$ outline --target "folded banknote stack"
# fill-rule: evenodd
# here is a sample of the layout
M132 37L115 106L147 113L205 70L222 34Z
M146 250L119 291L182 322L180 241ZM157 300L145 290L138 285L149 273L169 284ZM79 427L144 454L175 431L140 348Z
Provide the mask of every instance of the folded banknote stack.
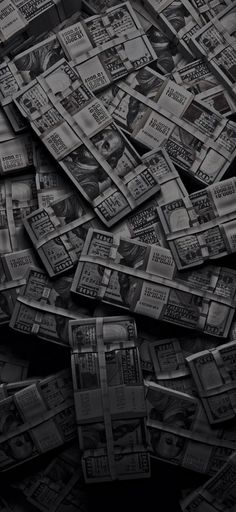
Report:
M0 511L85 512L89 510L89 490L119 480L153 479L157 491L156 475L169 465L170 475L189 475L189 483L179 485L179 510L186 512L236 512L236 264L236 0L132 0L122 3L116 0L0 0L0 322L3 334L0 344L0 471L4 484L0 489Z

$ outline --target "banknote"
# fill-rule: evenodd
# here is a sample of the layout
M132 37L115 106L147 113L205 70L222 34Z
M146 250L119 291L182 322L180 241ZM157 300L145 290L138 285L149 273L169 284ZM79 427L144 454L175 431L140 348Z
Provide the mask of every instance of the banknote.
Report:
M87 502L85 488L82 478L82 471L78 445L74 443L61 451L48 465L48 463L39 471L28 476L19 482L19 488L21 492L25 497L28 502L39 510L45 512L53 512L65 510L62 507L67 505L69 511L76 512L79 506L84 512L87 507Z
M0 287L0 324L9 323L12 315L17 297L20 292L21 288L25 285L26 281L24 277L20 279L12 280L8 281L7 279L5 282L1 282ZM1 276L2 279L2 273Z
M197 353L187 357L186 359L198 390L199 396L205 409L210 424L216 424L235 417L235 357L236 343L234 341L212 348L202 350Z
M0 208L1 214L0 237L0 254L3 254L25 249L29 247L29 243L25 233L22 221L23 217L35 210L38 206L37 194L36 190L34 173L21 176L15 176L1 181L0 186Z
M150 65L154 70L161 72L165 74L172 72L187 62L182 53L178 47L178 42L175 43L172 38L145 8L145 2L143 5L140 0L131 1L132 6L136 13L156 54L157 60L152 62Z
M47 1L43 0L19 1L3 0L1 3L1 22L0 41L1 51L3 55L15 49L20 44L27 39L31 42L32 34L36 36L50 30L64 20L67 16L71 16L79 7L78 3L73 0L68 0L66 3L64 0L60 0L56 3L51 0Z
M68 193L73 192L73 187L69 179L61 173L58 172L58 168L53 159L48 153L44 147L40 144L35 143L33 146L33 160L34 166L36 170L36 174L35 178L38 202L39 208L43 208L48 206L54 201L58 199Z
M226 88L221 83L219 79L217 79L216 75L212 73L208 63L202 59L199 59L182 66L179 66L177 70L172 73L172 79L176 81L177 84L184 85L191 92L196 95L196 99L206 103L215 110L224 116L228 116L236 111L236 106L235 101Z
M203 350L211 350L216 348L220 344L219 340L213 340L206 337L190 337L186 338L169 338L156 341L150 344L149 349L151 358L155 371L155 376L157 380L174 379L188 375L189 375L190 371L186 358L188 358Z
M48 341L54 342L68 346L69 341L68 336L68 325L69 319L77 319L86 316L91 316L93 308L82 303L75 301L70 291L73 279L73 275L68 274L51 281L43 270L33 268L28 270L28 275L23 282L24 285L21 290L21 294L14 303L15 305L13 313L11 317L11 327L20 332L26 334L33 334Z
M181 508L183 512L202 512L202 510L217 512L233 512L235 505L235 489L236 483L235 476L236 458L235 454L232 454L218 472L207 481L207 483L186 497L181 503Z
M213 429L209 425L204 411L199 400L195 397L173 390L161 386L153 382L145 381L146 400L148 415L147 426L149 434L150 452L152 457L199 473L211 475L216 473L223 465L231 454L235 452L235 435L233 430Z
M72 390L70 372L64 371L45 379L36 384L31 385L17 392L12 396L1 401L0 404L2 423L0 437L0 465L1 471L6 471L14 467L51 450L71 440L75 437L76 430L73 401L71 397Z
M235 94L236 88L234 68L236 60L235 43L235 24L234 20L235 14L235 6L233 2L228 7L224 9L208 23L201 28L193 37L191 43L194 50L199 56L206 58L212 71L233 96L235 99Z
M188 57L193 55L190 48L189 43L194 33L200 28L202 24L199 10L194 7L192 3L187 0L182 0L181 3L173 1L164 1L158 2L155 0L147 0L145 3L145 7L153 14L169 36L176 42L177 42L182 52Z
M189 198L183 198L158 207L158 212L159 218L165 232L166 237L176 263L179 269L191 267L202 263L207 260L221 257L235 252L235 203L234 199L235 195L235 178L233 177L214 184L203 190L190 194Z
M178 274L171 252L167 249L156 245L151 245L128 239L103 231L89 229L88 233L74 278L71 290L81 296L100 300L152 318L199 330L217 336L227 336L233 317L235 304L234 295L234 273L232 277L232 288L228 289L229 296L225 297L221 291L212 291L208 285L209 281L204 270L202 277L197 270L195 274ZM205 282L205 288L201 288Z
M136 326L133 318L123 316L92 318L69 322L69 338L72 350L71 360L76 414L80 448L82 452L82 465L86 483L107 480L138 478L149 476L149 457L147 453L145 423L146 409L144 395L143 380L138 351L136 344ZM103 457L105 465L100 465Z
M48 273L52 277L72 269L77 261L82 249L89 227L99 227L99 222L95 220L95 216L78 196L74 193L65 195L50 204L50 206L36 210L24 219L24 226L40 258Z
M134 213L129 215L126 219L120 222L113 227L113 233L121 234L126 237L133 238L146 243L156 243L162 246L166 245L165 237L162 228L157 212L158 205L166 202L166 199L188 196L187 191L178 173L164 149L158 151L154 150L147 153L143 156L143 161L145 165L156 173L156 178L160 186L160 190L154 198L146 201L144 206L139 207Z
M235 155L234 137L235 129L235 124L231 121L226 120L224 116L196 97L182 85L178 84L155 72L146 66L136 74L133 80L129 79L125 82L119 82L118 87L124 94L118 93L113 101L115 107L112 111L113 117L121 126L128 133L143 146L153 149L158 145L163 146L167 151L174 164L191 177L206 185L218 181L229 167ZM156 89L156 97L147 97L150 91L151 96ZM140 87L142 79L145 75L144 85Z
M30 109L35 118L32 125L47 148L59 162L64 171L79 191L92 206L97 214L107 226L112 225L124 216L157 192L159 187L153 172L144 165L141 157L115 124L100 100L96 99L79 80L77 75L74 71L65 61L60 61L49 74L44 74L42 79L33 85L26 86L25 92L20 92L16 103L23 109L27 105L25 112L30 116ZM41 107L49 106L48 114L36 114L40 103ZM61 101L57 100L62 92L57 91L58 82L65 90L65 96ZM48 86L55 92L49 94L52 100L52 94L56 102L54 106L46 92ZM68 80L74 83L74 88L70 90Z

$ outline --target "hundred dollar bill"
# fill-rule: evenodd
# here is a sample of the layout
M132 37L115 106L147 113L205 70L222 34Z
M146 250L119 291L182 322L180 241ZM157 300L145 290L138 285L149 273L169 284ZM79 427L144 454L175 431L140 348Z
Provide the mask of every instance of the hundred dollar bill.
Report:
M54 159L50 156L44 147L40 144L33 144L33 158L34 166L36 170L36 174L35 178L38 202L39 208L47 207L54 201L58 199L68 193L73 191L73 187L69 179L59 171L58 167L55 163Z
M31 170L33 163L33 152L32 139L30 135L26 134L27 135L19 135L4 141L0 141L0 175L7 176L12 173L25 171Z
M206 0L208 1L200 0L190 0L191 3L195 8L198 12L202 20L202 24L206 23L213 18L224 9L230 5L232 4L233 0Z
M32 249L23 249L25 250L16 251L11 253L7 253L1 256L1 282L23 279L28 270L29 266L33 266L37 267L37 261L34 253ZM2 278L4 274L4 280Z
M220 113L211 108L205 103L199 100L183 86L177 84L147 67L136 74L133 80L128 80L124 82L119 82L118 87L123 93L118 93L113 101L114 107L112 113L114 118L133 138L146 147L153 149L158 145L163 146L167 151L174 164L189 175L205 185L218 181L224 174L232 162L235 156L235 141L236 125L231 121L226 120ZM146 73L146 79L142 86L142 78ZM156 96L152 96L155 90ZM147 97L150 91L151 97Z
M172 0L173 1L165 0L160 1L158 0L145 0L145 6L158 21L172 40L177 43L181 51L188 57L193 55L190 48L189 43L195 32L202 26L202 22L199 11L194 7L192 3L187 0L178 1Z
M158 215L165 233L167 241L172 253L178 268L182 269L198 265L209 259L219 258L235 252L236 248L235 243L235 208L236 186L236 179L233 177L218 183L214 184L203 190L191 194L189 198L185 198L162 205L158 209Z
M68 194L55 201L45 208L36 210L24 219L24 225L29 236L38 254L50 277L58 275L73 268L78 259L85 241L87 230L91 227L99 227L99 223L96 219L94 215L76 194Z
M196 54L201 57L205 58L209 64L211 70L235 98L236 92L236 81L234 69L236 60L235 39L235 29L236 25L235 20L235 1L231 5L222 11L208 23L201 28L193 37L191 43Z
M0 402L1 415L0 440L0 467L1 471L6 471L29 460L49 451L73 439L76 434L76 429L70 372L66 370L51 377L44 379L38 383L27 387Z
M188 195L187 191L179 175L164 149L158 151L154 150L147 153L143 156L143 162L150 169L152 169L160 186L160 191L153 198L146 202L144 206L138 208L134 213L129 215L125 220L118 223L113 229L113 233L118 233L130 238L134 238L145 243L156 243L163 246L166 245L165 239L157 212L158 205L165 203L168 199L173 198L184 197Z
M29 84L16 100L18 105L26 115L35 117L31 125L54 157L58 160L61 166L75 186L92 205L97 214L107 226L112 225L124 216L157 192L159 188L154 173L143 164L142 159L115 124L100 100L96 99L80 81L77 74L65 61L60 61L49 74L45 74L33 85ZM44 107L48 106L48 112L42 115L38 112L39 104ZM64 91L57 91L58 83ZM54 92L48 93L48 87Z
M85 512L87 508L87 502L85 488L82 477L82 471L78 445L74 443L62 451L41 469L38 472L28 476L19 482L17 486L28 502L42 512L63 512L63 510L70 510L70 512L76 512L78 509Z
M39 379L34 378L36 379L29 379L21 380L16 382L4 383L0 384L0 400L2 400L9 397L13 395L17 392L33 384L35 384L42 379L37 378Z
M140 0L133 0L131 4L137 15L156 54L157 60L152 62L150 65L154 70L160 71L165 74L171 72L180 66L185 64L187 62L180 51L177 44L175 44L173 40L154 18L145 8L142 4Z
M217 336L227 336L233 317L235 305L235 277L231 275L230 286L227 293L217 292L216 287L214 292L209 287L204 268L202 275L197 272L184 274L178 272L171 253L168 249L155 245L151 245L124 238L108 232L90 229L85 242L74 278L71 290L79 295L93 299L98 299L108 303L149 317L183 326Z
M29 175L18 176L5 179L0 182L0 210L1 214L0 233L0 254L8 253L24 249L30 246L25 235L22 218L35 210L38 206L37 196L34 175L29 174Z
M210 426L200 401L196 398L180 392L163 387L153 382L145 381L146 400L148 415L147 426L150 438L150 452L152 457L199 473L211 475L217 472L219 468L223 465L231 454L235 452L235 434L232 429L224 430L220 428L213 430Z
M149 462L149 456L147 452L145 424L146 408L144 397L143 381L138 351L136 344L136 330L135 321L131 317L115 317L95 318L69 322L69 338L72 349L71 357L76 416L80 448L82 452L82 465L85 481L89 483L109 480L148 477L150 473Z
M207 483L186 497L181 503L181 508L183 512L202 512L203 510L207 512L233 512L235 509L236 500L235 499L236 475L236 455L233 453L215 475L207 481Z
M169 338L156 341L150 343L149 348L151 358L155 371L155 376L158 381L163 380L176 379L190 374L190 370L186 360L186 358L203 350L213 350L220 344L219 340L213 340L206 337L189 337L187 338Z
M25 285L25 278L13 280L1 282L0 287L0 324L9 323L13 312L16 299L19 293L20 293L21 287ZM1 276L2 278L2 273Z
M228 116L236 111L236 105L235 101L226 89L211 71L209 65L206 61L200 59L183 66L179 66L177 70L172 75L172 79L176 81L179 85L184 85L191 92L196 95L196 99L209 104L214 109L224 116Z
M2 55L6 54L16 48L20 44L27 39L31 40L32 34L35 36L41 34L46 30L48 31L61 22L68 16L71 16L78 8L81 3L74 0L59 0L57 3L52 0L30 0L20 1L2 0L0 11L1 16L0 35L0 45Z
M235 403L236 387L235 383L236 353L236 342L233 341L217 347L201 351L186 358L191 372L198 390L198 393L206 412L210 424L214 424L234 418L236 414Z
M26 285L21 289L21 294L16 301L14 310L11 319L11 328L25 334L33 334L48 341L68 346L68 325L69 319L76 319L92 315L92 308L74 301L70 291L73 277L70 275L63 276L52 281L48 277L41 269L29 269L28 277L26 277Z

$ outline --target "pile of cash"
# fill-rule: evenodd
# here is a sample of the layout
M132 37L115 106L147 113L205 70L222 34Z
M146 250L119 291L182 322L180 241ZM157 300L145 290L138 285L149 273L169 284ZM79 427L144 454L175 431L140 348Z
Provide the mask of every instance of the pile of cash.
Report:
M115 480L153 479L156 490L155 472L164 470L168 464L175 480L182 470L197 480L179 488L180 506L184 512L233 512L236 508L236 268L235 264L236 236L236 0L19 0L0 0L0 319L3 335L0 345L0 472L6 484L0 491L0 511L7 512L87 512L90 484L112 485ZM166 503L165 510L174 508Z

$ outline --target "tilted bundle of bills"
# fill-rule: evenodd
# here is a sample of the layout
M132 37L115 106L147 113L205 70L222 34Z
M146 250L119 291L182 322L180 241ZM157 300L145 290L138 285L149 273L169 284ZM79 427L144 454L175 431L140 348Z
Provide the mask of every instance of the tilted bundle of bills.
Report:
M221 285L217 287L218 273L215 280L211 285L207 269L203 269L203 273L178 273L171 253L168 249L155 245L148 245L137 241L124 238L108 232L90 229L83 248L73 282L71 290L81 296L100 300L158 320L162 320L189 328L200 330L208 334L226 337L228 333L233 317L235 308L235 271L231 276L230 284L226 293L221 289Z
M235 380L236 358L236 343L234 341L214 348L206 349L187 357L187 361L197 388L200 397L206 412L210 424L216 424L234 418L236 414L235 402L236 390Z
M201 512L204 510L207 512L234 512L236 503L235 495L236 481L236 454L233 454L214 476L207 481L204 485L191 494L181 502L181 507L183 512Z
M20 270L19 275L9 276L7 268L4 264L4 260L2 256L0 259L0 324L10 323L11 316L13 312L16 299L22 287L26 284L26 280L24 277L25 271L22 273Z
M69 322L69 338L72 351L71 357L76 416L84 476L86 483L120 479L126 479L146 477L150 476L149 457L147 452L145 423L146 409L142 374L136 342L136 327L135 322L131 317L116 317L94 318Z
M225 463L227 459L236 449L235 434L232 429L226 430L221 429L213 430L208 423L204 410L199 400L192 396L173 390L172 390L150 381L145 381L146 399L148 414L147 426L150 438L150 452L152 457L194 471L204 474L212 475Z
M100 100L95 98L81 82L78 76L71 66L64 61L60 62L19 93L15 100L24 115L31 119L31 125L52 155L57 161L78 190L91 204L96 213L107 226L112 225L157 192L160 188L155 175L155 169L150 169L144 164L142 159L115 124Z
M191 177L203 184L208 185L222 178L235 157L236 153L235 139L236 129L236 124L227 120L218 112L205 103L196 98L192 93L183 86L167 79L146 66L133 77L129 77L125 82L118 83L119 91L113 100L112 105L109 109L117 123L135 139L148 148L153 149L158 145L164 146L174 164Z
M179 67L172 74L172 79L176 81L177 84L185 86L192 93L196 95L196 99L207 103L218 112L224 116L228 116L236 111L236 102L219 80L211 71L208 63L204 59L199 59Z
M63 512L63 510L68 510L71 512L75 512L79 510L85 512L87 508L87 500L84 483L82 477L82 471L78 446L74 443L70 446L65 448L45 467L35 474L29 476L20 481L18 487L26 498L27 502L31 504L39 510L43 512Z
M28 378L30 379L20 380L15 382L5 383L0 384L0 400L2 400L9 397L13 395L17 392L22 390L31 385L36 384L41 380L40 378L36 379L37 378L33 379Z
M164 230L167 242L175 260L176 264L179 269L189 268L194 266L199 265L208 260L218 258L236 252L236 247L235 242L236 226L235 222L236 212L235 200L236 194L236 178L233 177L210 186L203 190L190 194L189 198L185 198L179 199L158 207L158 213L160 221Z
M0 402L1 415L0 436L0 470L5 471L25 462L59 446L74 438L76 433L73 398L72 397L70 372L65 370L53 376L40 381L40 383L29 386L15 393L15 395L5 399Z
M200 30L195 33L191 41L192 48L195 54L207 60L212 71L218 78L221 83L227 88L234 98L236 97L236 82L235 71L234 71L236 59L235 38L235 29L236 25L235 20L236 4L235 1L222 11L208 23L203 26Z
M178 48L178 42L173 41L173 38L168 34L163 26L161 27L152 14L145 9L145 3L142 4L142 0L132 0L131 4L137 15L155 52L157 60L149 64L152 68L165 74L172 72L180 66L186 64L188 60Z
M219 340L208 339L207 337L191 337L187 338L173 338L158 340L150 343L149 349L152 363L155 370L155 377L157 381L161 380L178 379L179 377L183 377L190 374L190 370L187 363L186 358L203 350L209 350L214 349L220 344Z
M0 26L0 46L2 54L7 53L33 34L35 35L51 29L73 13L80 6L80 0L61 0L57 1L51 0L27 0L23 1L15 0L2 0L0 7L0 17L1 21Z
M59 166L55 162L55 161L41 144L35 143L33 147L33 160L36 171L36 175L35 177L38 201L39 208L44 208L49 206L50 204L68 193L73 193L73 186L70 181L60 170Z
M50 277L58 275L73 268L78 259L85 241L87 230L91 227L100 227L100 223L84 202L75 194L68 194L53 202L48 207L36 210L24 219L24 225L29 236L40 258Z
M30 246L23 226L22 219L27 215L38 208L37 194L34 174L26 174L28 175L10 177L0 182L0 211L1 215L0 236L0 254L4 254L25 249Z
M15 303L14 310L11 319L11 327L20 332L26 334L33 334L48 341L64 345L68 347L68 325L69 319L79 319L92 314L92 308L87 307L82 303L75 302L70 292L70 288L72 284L73 276L69 275L63 276L51 281L43 270L31 268L26 277L26 284L22 288Z

